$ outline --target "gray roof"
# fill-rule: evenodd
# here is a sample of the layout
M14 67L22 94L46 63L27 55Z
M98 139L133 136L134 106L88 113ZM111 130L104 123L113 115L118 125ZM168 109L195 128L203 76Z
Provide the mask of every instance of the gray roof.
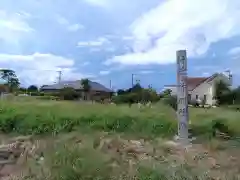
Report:
M76 89L76 90L79 89L83 89L82 85L81 84L81 80L78 80L74 81L63 81L60 83L49 85L45 85L40 89L43 90L51 90L55 89L57 90L62 89L66 87L70 87ZM111 92L112 92L112 90L107 88L101 84L96 82L90 81L89 79L89 84L92 90L98 91Z

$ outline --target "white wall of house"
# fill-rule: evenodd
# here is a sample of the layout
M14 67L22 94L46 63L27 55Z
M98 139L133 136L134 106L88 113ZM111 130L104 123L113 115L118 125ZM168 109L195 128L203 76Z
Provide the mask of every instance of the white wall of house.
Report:
M214 101L213 99L215 95L215 84L221 80L230 86L232 85L232 83L226 75L222 74L218 74L215 78L210 81L206 82L204 82L198 86L192 91L189 91L188 94L191 95L191 100L197 100L197 97L199 100L203 100L205 95L206 100L206 104L213 105ZM177 95L177 87L175 86L165 86L164 89L171 89L172 91L171 95Z
M177 87L175 86L165 86L163 90L165 90L170 89L171 91L171 95L177 95Z
M197 87L192 91L189 92L190 95L191 93L191 100L194 100L195 101L199 99L199 100L203 100L205 95L206 100L206 104L208 104L212 105L213 103L214 92L213 89L214 84L213 83L209 83L205 82L203 83Z
M228 77L222 74L217 75L215 78L208 82L205 82L196 87L193 91L189 91L189 94L191 94L191 100L197 100L197 98L201 100L203 100L205 95L206 100L206 104L212 105L214 102L213 97L214 99L215 93L215 87L216 83L220 81L221 80L225 82L226 84L231 85L231 83L228 78Z

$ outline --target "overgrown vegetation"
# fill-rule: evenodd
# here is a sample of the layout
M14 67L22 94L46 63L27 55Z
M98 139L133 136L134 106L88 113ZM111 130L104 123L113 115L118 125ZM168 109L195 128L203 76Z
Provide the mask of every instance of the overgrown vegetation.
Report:
M216 84L215 96L215 100L216 99L219 105L225 105L240 104L240 87L234 89L230 89L223 81L221 81Z
M156 91L149 86L148 88L144 88L138 83L131 88L124 90L121 89L117 91L117 95L113 97L113 102L117 104L132 103L139 103L137 102L145 103L149 101L154 102L156 102L160 100L160 96L158 95Z
M113 139L114 145L108 151L104 151L104 147L99 147L93 148L91 145L91 139L88 139L88 143L83 142L80 144L65 142L65 145L59 144L55 147L55 151L49 154L47 164L50 171L49 174L45 173L42 178L49 180L67 180L74 179L83 180L87 179L92 180L109 180L113 179L120 180L124 179L133 180L144 180L148 179L155 180L164 180L173 179L177 180L186 179L199 179L195 177L198 175L200 180L204 176L204 172L195 170L187 164L182 164L176 161L174 166L171 165L171 159L166 159L165 163L151 157L151 155L145 156L145 164L141 157L144 154L138 153L135 155L128 152L124 152L124 147L121 147L122 143L120 139ZM115 152L113 148L122 148L122 152ZM161 156L159 151L159 154L155 154L156 157ZM161 155L167 156L164 152L161 152ZM148 148L152 148L150 145Z
M127 137L123 135L115 135L101 132L97 133L91 132L83 133L75 132L57 136L53 136L54 140L48 139L47 147L41 155L45 158L44 162L37 166L31 161L29 165L30 172L28 178L32 180L40 179L53 180L87 179L92 180L144 180L148 179L155 180L166 180L170 179L177 180L189 180L216 179L231 179L229 180L239 179L239 162L231 159L239 157L239 153L236 148L227 147L230 145L222 141L214 140L201 146L193 144L191 148L187 151L182 150L177 147L168 145L164 139L146 140L141 139L133 140L132 137ZM40 148L42 144L38 142ZM236 149L233 153L232 149ZM46 140L41 142L46 142Z
M94 104L84 104L71 102L51 101L53 102L36 100L27 102L8 102L2 101L0 106L1 110L0 117L0 130L5 133L36 134L57 134L61 132L70 132L77 129L86 130L103 131L117 133L123 133L136 134L147 137L154 137L158 136L169 137L173 137L177 130L176 114L174 110L160 103L155 105L151 108L146 107L140 110L136 105L131 108L125 105L121 106ZM240 136L238 116L239 112L226 109L200 109L190 108L190 118L192 130L195 136L203 136L211 138L214 134L215 130L214 128L216 123L224 124L227 128L228 134L232 137Z
M7 82L4 84L7 88L9 90L7 91L14 92L19 88L20 83L18 78L15 72L16 71L14 71L10 69L1 69L0 72L0 77Z
M171 91L165 91L159 96L155 90L150 87L144 88L138 83L126 90L118 90L117 95L112 100L118 105L110 104L90 104L71 101L50 101L53 100L77 100L83 96L83 100L89 100L91 87L87 79L80 82L83 87L83 93L78 92L72 88L68 87L54 93L41 93L37 87L32 85L25 89L18 88L18 91L38 97L23 97L23 99L3 100L0 103L0 131L5 134L10 133L28 135L53 135L54 139L59 134L73 132L88 132L88 136L92 136L96 133L106 133L113 136L118 135L130 136L135 138L154 141L160 138L172 138L177 132L177 121L176 117L177 103L176 97L171 95ZM147 179L201 179L204 171L196 173L196 170L185 163L180 164L169 170L168 168L172 162L166 163L166 159L160 163L159 159L156 160L154 165L148 162L139 160L133 152L125 154L117 148L117 154L113 154L109 151L105 152L100 147L101 141L95 149L95 144L91 142L89 146L80 147L78 143L68 143L68 141L59 143L46 157L46 166L51 172L43 175L41 179L54 180L87 179L91 180L120 179L138 179L142 180ZM235 139L240 136L239 121L238 117L240 112L222 105L233 105L237 106L240 101L240 88L232 90L227 87L224 83L220 82L217 86L216 91L216 98L221 107L213 109L189 108L191 125L190 126L192 135L207 142L216 141L218 132L224 133L231 139ZM130 108L124 104L130 103L132 104L140 102L144 103L152 101L152 107L148 107L138 108L135 104ZM158 156L156 150L150 158L163 158L163 154ZM112 149L112 146L107 146L107 150ZM148 152L144 154L150 156ZM134 161L133 166L130 162ZM12 87L11 91L15 91Z
M83 104L67 102L52 102L36 101L27 103L19 102L20 103L3 102L1 103L0 126L0 130L6 133L16 132L22 134L42 134L51 133L55 134L61 132L69 132L78 129L88 129L112 132L137 133L146 136L173 136L176 130L176 121L173 119L169 119L169 116L165 114L158 114L150 109L146 109L140 112L137 107L130 109L127 106L117 107L113 105ZM172 110L166 108L167 112Z

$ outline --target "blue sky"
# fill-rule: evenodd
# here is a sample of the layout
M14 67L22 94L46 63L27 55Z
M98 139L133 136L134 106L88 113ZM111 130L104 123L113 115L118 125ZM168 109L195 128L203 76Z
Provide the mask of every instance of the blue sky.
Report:
M235 85L239 85L240 71L240 0L136 0L38 0L0 0L0 68L10 68L15 70L23 85L37 84L36 85L46 84L56 81L58 75L56 71L63 70L63 80L73 80L87 77L108 86L111 79L113 88L123 88L131 86L131 74L135 73L134 80L139 79L144 86L150 85L159 90L166 84L173 84L176 80L176 50L187 49L188 57L188 70L189 76L208 76L215 72L222 72L228 69L232 71Z

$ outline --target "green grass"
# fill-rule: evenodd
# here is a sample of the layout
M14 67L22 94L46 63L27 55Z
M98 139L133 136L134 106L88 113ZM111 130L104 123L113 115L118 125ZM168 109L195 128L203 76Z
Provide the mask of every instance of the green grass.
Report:
M0 130L5 133L34 134L56 134L62 132L70 132L76 130L91 130L111 132L134 134L147 137L157 137L155 136L172 137L177 131L177 127L176 114L171 108L161 104L161 103L154 105L153 108L138 109L137 105L130 108L124 105L120 106L111 105L91 104L75 102L68 102L36 100L30 100L26 101L0 101ZM240 114L240 112L234 111L227 108L206 109L194 108L190 108L190 120L194 135L207 136L211 136L213 124L219 122L228 127L229 134L235 137L240 136L240 122L238 118Z
M3 101L0 102L0 130L6 134L10 133L27 135L31 134L36 135L46 135L48 138L42 138L45 142L49 138L54 140L50 142L53 147L47 146L47 149L43 149L45 157L43 172L36 168L36 173L32 172L32 177L26 178L33 180L39 179L54 180L79 180L83 179L94 180L106 180L111 179L115 180L134 179L140 180L177 179L206 179L205 172L210 169L204 161L202 166L195 166L187 162L181 163L170 158L182 158L176 151L176 155L169 153L169 149L162 146L163 141L158 139L172 138L177 132L177 128L176 113L169 107L160 103L155 105L151 108L147 108L139 109L136 105L130 108L124 105L118 106L112 105L90 104L77 102L38 100L29 98L25 102L23 98L21 100ZM190 115L191 127L195 136L212 138L204 143L213 151L224 151L230 148L223 143L211 137L212 132L212 128L215 123L222 123L227 127L233 138L240 136L240 124L239 117L240 113L228 108L205 109L195 108L190 108ZM141 158L136 160L134 154L122 153L108 149L106 153L103 149L95 148L96 140L102 139L102 135L106 139L121 135L121 139L145 139L145 143L146 149L156 149L155 155L148 154L149 158L154 158L148 160ZM64 137L73 134L68 132L76 133L75 138ZM190 162L193 157L206 151L190 156ZM76 139L81 139L81 143L76 143ZM219 169L218 173L226 173ZM135 162L132 166L130 162ZM34 167L30 163L29 166Z
M193 131L194 132L198 135L209 136L211 136L212 128L213 124L220 123L227 127L227 130L230 136L235 137L240 137L240 121L239 116L240 118L240 112L231 110L231 109L222 107L224 108L200 109L202 108L190 108L190 119L192 123L192 127Z
M97 104L86 104L75 102L32 101L26 102L15 102L1 102L0 107L0 130L6 133L10 133L14 132L22 134L43 134L47 133L56 134L60 132L69 132L77 129L86 130L86 129L111 132L120 132L138 134L148 136L172 136L176 131L177 125L172 112L170 109L164 106L160 106L155 109L146 109L140 110L136 107L129 108L128 106L101 105Z

